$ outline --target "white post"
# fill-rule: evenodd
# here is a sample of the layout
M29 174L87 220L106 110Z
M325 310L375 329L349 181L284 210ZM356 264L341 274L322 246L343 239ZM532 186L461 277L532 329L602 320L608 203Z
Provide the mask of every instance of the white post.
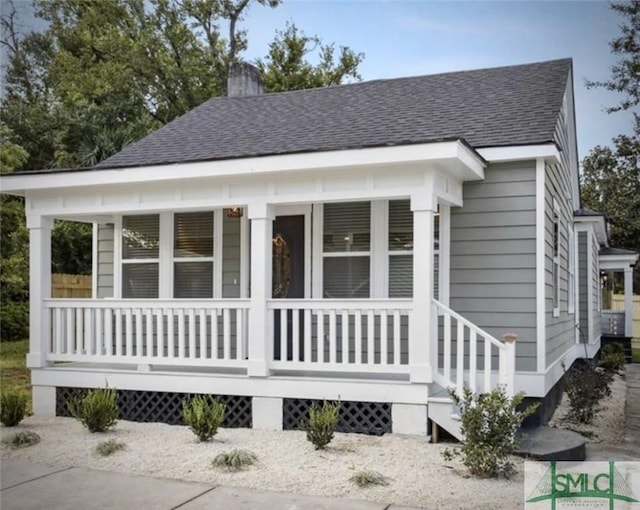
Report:
M30 312L29 325L29 352L27 356L27 368L40 368L48 365L45 359L51 336L49 311L45 310L43 300L51 297L51 239L52 219L40 216L27 216L27 226L29 230L29 308Z
M624 279L625 323L625 336L629 337L633 337L633 269L630 265L624 268Z
M504 384L507 396L512 397L515 393L515 342L518 336L514 333L508 333L503 336L505 347L505 361L506 365L504 369L505 381L499 381ZM485 342L489 340L485 340Z
M412 196L411 201L414 222L413 229L414 236L413 269L413 310L410 317L409 336L409 351L410 381L416 383L428 383L432 381L431 350L431 344L438 341L432 338L432 318L433 274L434 210L435 206L433 197L429 190L424 193Z
M269 367L272 350L273 332L270 328L267 306L267 300L271 298L272 288L272 234L274 214L273 206L265 203L257 203L248 205L247 211L248 217L251 221L251 306L249 320L248 364L248 376L265 377L269 375Z

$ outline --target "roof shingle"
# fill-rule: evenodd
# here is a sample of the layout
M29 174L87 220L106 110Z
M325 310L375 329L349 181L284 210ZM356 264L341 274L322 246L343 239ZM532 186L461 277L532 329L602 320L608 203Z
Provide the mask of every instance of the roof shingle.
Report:
M553 142L555 129L572 63L570 58L539 63L414 77L362 82L340 86L244 97L223 97L213 98L103 162L97 167L110 168L214 160L284 154L435 142L440 140L463 139L474 148L546 143Z

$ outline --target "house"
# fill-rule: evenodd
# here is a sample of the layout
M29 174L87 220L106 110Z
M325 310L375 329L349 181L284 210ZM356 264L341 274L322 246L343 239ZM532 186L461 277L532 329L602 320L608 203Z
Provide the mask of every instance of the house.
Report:
M358 83L335 87L264 95L254 69L242 63L231 68L228 97L212 99L91 169L39 171L2 176L2 191L25 196L30 242L30 348L28 356L36 414L64 412L63 400L81 388L108 386L118 388L126 419L175 421L183 394L219 394L229 407L228 425L278 429L295 427L312 399L340 399L343 403L343 430L427 434L430 420L459 435L444 388L469 386L479 392L500 384L546 403L554 400L561 376L578 357L593 356L600 347L600 246L608 246L603 216L585 214L580 203L571 59L523 65ZM93 223L93 300L50 299L50 232L54 218ZM625 271L638 257L628 253L616 262Z

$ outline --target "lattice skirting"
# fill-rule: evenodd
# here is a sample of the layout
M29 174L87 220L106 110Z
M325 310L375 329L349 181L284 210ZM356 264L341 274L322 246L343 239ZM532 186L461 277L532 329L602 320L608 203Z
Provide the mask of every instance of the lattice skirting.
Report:
M338 423L336 430L340 432L379 435L392 432L391 403L385 403L342 401L341 405ZM288 430L299 430L300 422L308 419L308 411L313 403L322 407L322 401L317 400L291 399L285 398L283 404L283 429Z
M118 406L121 419L138 422L156 422L179 425L183 425L182 414L182 403L184 399L194 396L194 394L148 391L118 390ZM225 417L222 427L229 428L252 428L252 397L242 396L215 395L214 397L225 403L226 407ZM86 394L87 388L56 387L56 416L71 416L67 407L67 400Z

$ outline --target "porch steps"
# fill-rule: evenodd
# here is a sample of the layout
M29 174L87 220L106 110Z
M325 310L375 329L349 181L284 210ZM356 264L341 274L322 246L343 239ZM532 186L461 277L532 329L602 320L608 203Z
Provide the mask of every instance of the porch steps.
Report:
M432 436L432 442L438 442L438 437L437 427L439 427L443 429L460 441L462 438L459 410L449 395L446 389L434 383L431 389L431 394L428 400L428 415L433 423Z

